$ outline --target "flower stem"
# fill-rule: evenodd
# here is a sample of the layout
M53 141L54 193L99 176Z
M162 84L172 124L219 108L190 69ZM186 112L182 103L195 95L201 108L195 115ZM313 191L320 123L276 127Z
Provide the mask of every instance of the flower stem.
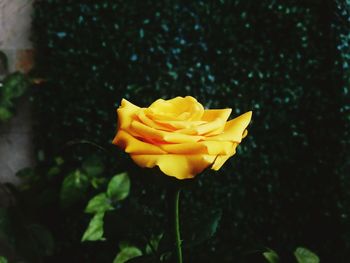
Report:
M174 222L175 232L176 249L177 261L178 263L182 263L182 253L181 242L180 231L179 212L179 198L181 189L179 188L178 187L175 191L174 200L174 214L175 218Z

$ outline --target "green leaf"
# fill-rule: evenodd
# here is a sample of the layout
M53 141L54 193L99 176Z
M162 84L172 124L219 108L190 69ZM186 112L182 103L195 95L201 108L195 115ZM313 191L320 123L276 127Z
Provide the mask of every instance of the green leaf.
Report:
M168 251L169 252L165 252L160 255L160 262L169 262L169 260L170 260L172 256L172 252Z
M0 231L8 231L8 230L10 227L11 221L9 213L7 209L3 207L0 207Z
M145 250L146 254L150 254L155 251L152 250L158 251L159 244L161 240L163 237L163 233L162 233L158 235L152 235L147 244Z
M113 206L111 204L111 200L107 197L106 193L100 193L92 198L89 202L85 210L86 213L96 213L108 211L113 210Z
M107 195L112 199L118 201L125 199L129 194L130 188L130 180L127 174L128 173L122 173L113 177L110 181L108 185L107 191Z
M41 225L34 224L29 226L28 225L27 229L32 238L36 245L38 252L42 255L48 256L52 254L54 250L54 240L52 235L47 228Z
M35 170L32 168L26 167L28 168L24 168L16 172L16 176L22 179L23 180L33 180L36 176Z
M62 165L64 163L64 159L61 157L59 156L55 158L55 164L58 166Z
M0 235L1 245L5 247L5 246L14 249L13 244L14 246L15 240L15 232L13 228L15 223L14 223L10 213L8 209L1 207L0 208Z
M107 179L104 177L93 177L90 182L93 187L93 188L98 189L103 185L106 183Z
M105 238L103 238L103 222L104 212L100 212L96 214L95 214L93 218L91 220L86 230L83 235L82 240L82 242L87 241L105 240Z
M189 224L183 234L184 238L184 246L187 247L194 246L199 244L207 240L213 236L216 232L218 228L220 220L222 216L222 210L218 210L204 215L201 218Z
M5 257L1 256L0 257L0 263L8 263L8 261Z
M82 169L90 176L93 177L98 176L102 174L104 170L104 166L102 162L99 157L98 157L94 155L85 160L82 165Z
M3 107L0 106L0 121L6 121L10 119L11 117L12 119L13 113L8 110L7 108Z
M46 157L45 155L45 151L43 150L38 150L37 155L38 160L40 161L44 161Z
M2 95L5 100L11 100L19 97L24 94L24 93L29 86L31 84L25 75L19 72L16 72L9 75L4 79L3 84L2 91Z
M59 167L55 166L54 166L50 168L47 173L48 177L53 177L59 174L61 170L60 169Z
M131 259L141 256L142 256L142 251L138 248L134 246L129 246L127 247L123 247L114 260L113 263L124 263Z
M89 181L87 176L78 170L75 171L70 173L64 180L61 189L60 194L60 198L62 206L66 207L70 206L78 201L83 197L87 190L89 185Z
M274 251L270 249L269 250L269 251L264 252L263 255L268 262L271 263L277 263L279 262L279 258L278 254Z
M126 261L126 263L151 263L158 262L154 257L147 255L141 255L143 256L138 256L133 258Z
M27 89L29 87L30 83L28 79L23 73L16 72L7 76L3 81L0 87L0 121L6 121L10 119L13 115L12 111L14 106L15 99L23 95Z
M295 251L294 254L298 262L299 263L319 263L320 261L319 257L314 253L311 251L307 249L302 247L298 247Z
M8 71L8 59L6 55L3 51L0 51L0 63L3 67L3 70Z

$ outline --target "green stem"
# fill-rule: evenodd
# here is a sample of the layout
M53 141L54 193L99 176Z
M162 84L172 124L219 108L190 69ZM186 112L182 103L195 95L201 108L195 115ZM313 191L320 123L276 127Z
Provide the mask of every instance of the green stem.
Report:
M175 221L174 219L175 224L174 225L175 229L175 233L176 249L177 261L178 263L182 263L182 253L181 242L180 231L179 212L179 204L180 188L178 188L175 190L174 207L174 211Z

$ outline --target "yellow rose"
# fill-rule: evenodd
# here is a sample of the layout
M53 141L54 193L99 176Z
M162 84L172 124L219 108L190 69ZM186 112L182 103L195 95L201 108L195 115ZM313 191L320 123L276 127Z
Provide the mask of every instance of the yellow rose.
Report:
M117 110L118 116L118 131L112 143L124 149L139 166L151 168L158 165L162 172L169 176L173 176L179 179L192 178L209 166L214 170L218 170L235 152L236 147L247 134L246 128L250 121L252 112L247 112L232 120L227 121L233 109L215 109L207 110L194 98L189 96L167 100L159 99L146 108L141 108L123 99L120 106Z

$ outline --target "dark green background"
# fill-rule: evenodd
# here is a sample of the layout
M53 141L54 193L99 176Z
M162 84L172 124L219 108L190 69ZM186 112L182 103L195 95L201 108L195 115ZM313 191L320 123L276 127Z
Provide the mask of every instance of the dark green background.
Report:
M245 262L255 256L253 251L265 246L275 249L282 257L282 262L293 262L291 255L296 246L305 246L317 253L323 262L348 262L350 245L349 212L350 204L349 185L349 100L348 75L349 6L341 1L249 0L193 1L70 1L47 0L36 1L33 28L35 46L38 51L36 73L48 81L33 93L37 118L36 129L36 145L38 152L48 158L62 152L63 145L72 140L81 139L92 141L110 149L113 153L105 159L111 169L105 176L110 176L116 171L131 170L133 189L132 195L154 215L142 223L156 233L165 221L163 204L164 192L159 186L148 182L154 180L149 171L145 172L131 163L127 156L110 145L116 129L115 109L123 97L140 106L146 106L158 98L192 95L209 108L233 107L233 116L253 109L253 119L249 129L249 135L240 146L237 154L217 173L208 170L182 197L182 209L183 221L192 214L204 214L221 207L223 214L218 231L212 239L199 246L184 251L185 262ZM110 253L110 258L97 262L111 262L117 250L115 245L107 242L79 245L79 241L71 245L76 251L75 255L69 256L63 245L49 261L60 258L67 262L81 262L83 255ZM81 146L73 155L83 158L92 151ZM64 243L64 238L56 236L58 245ZM126 206L126 212L134 207L131 203Z

